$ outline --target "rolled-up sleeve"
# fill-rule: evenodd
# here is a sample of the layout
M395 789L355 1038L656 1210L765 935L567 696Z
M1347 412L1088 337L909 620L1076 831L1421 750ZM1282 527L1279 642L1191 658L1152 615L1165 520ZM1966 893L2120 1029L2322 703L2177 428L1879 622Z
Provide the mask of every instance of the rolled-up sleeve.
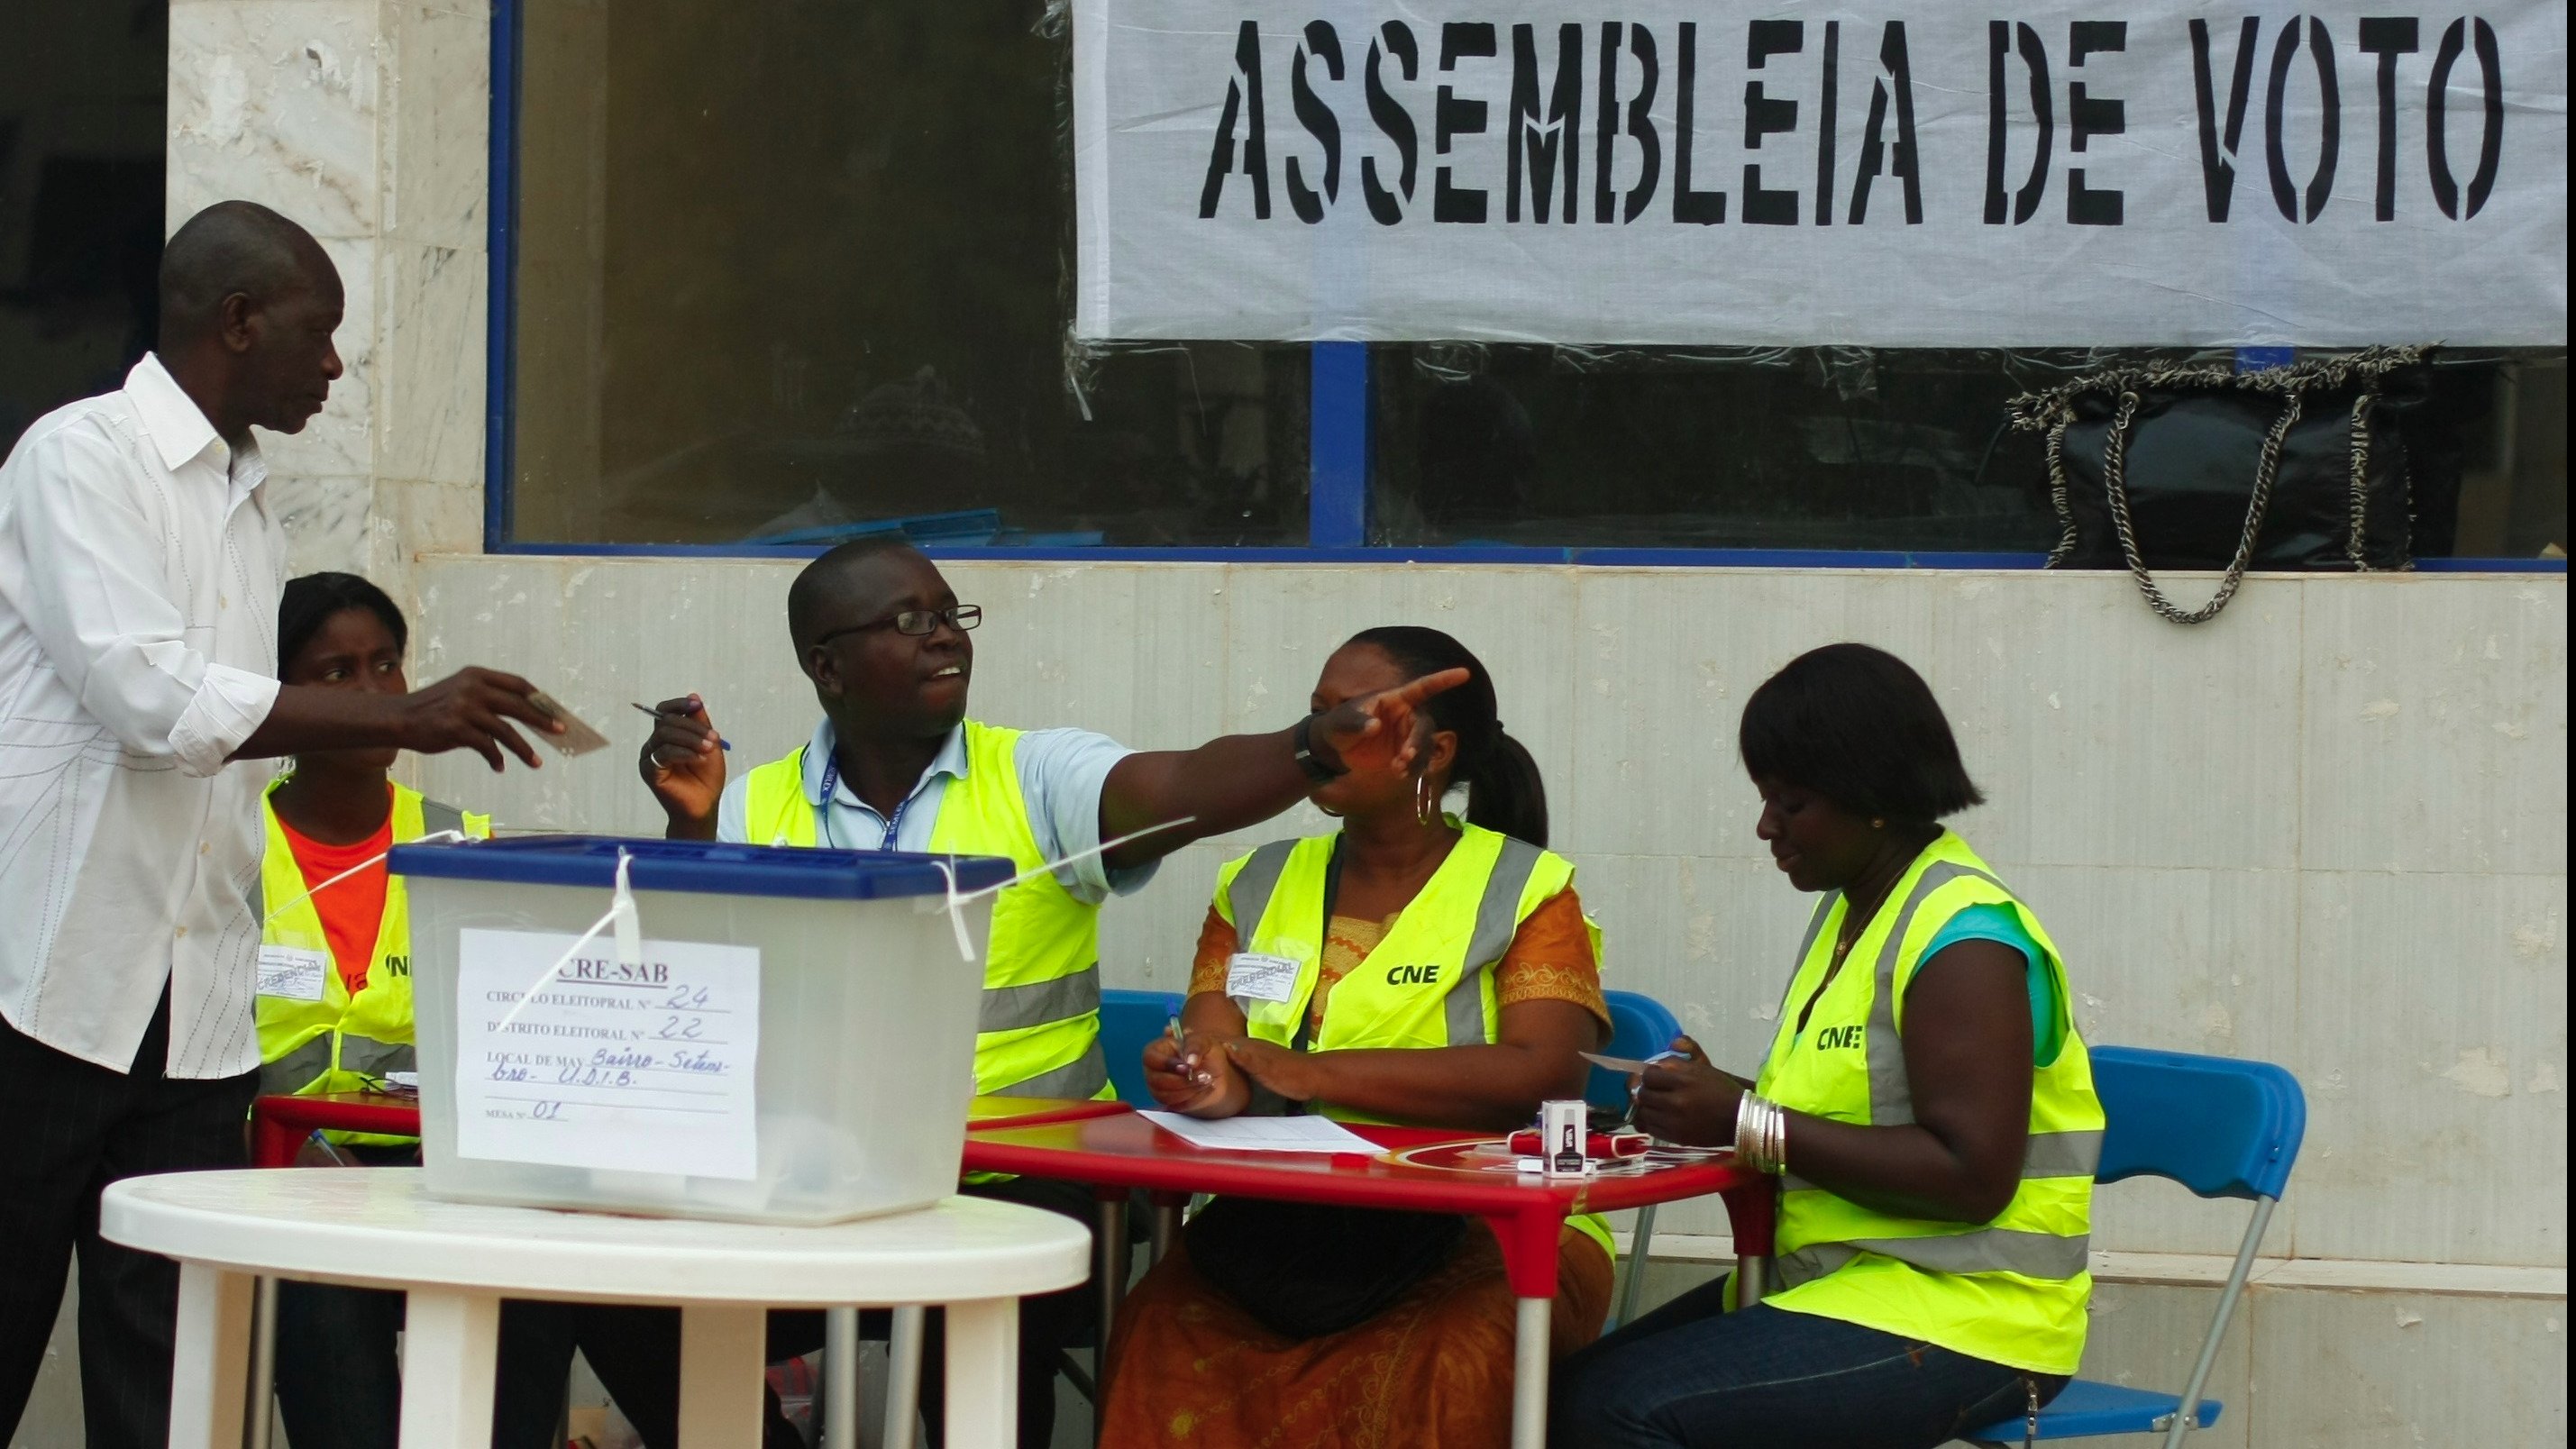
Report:
M1028 732L1018 741L1017 768L1041 852L1052 861L1092 851L1100 844L1100 799L1109 771L1132 751L1103 735L1078 729L1060 728ZM1155 874L1155 865L1112 871L1095 852L1058 870L1058 878L1075 898L1097 903L1113 893L1128 894L1142 888Z
M167 540L122 479L128 468L111 441L86 426L71 425L29 442L30 454L17 460L6 519L16 554L29 564L11 599L54 670L90 714L131 752L173 759L190 776L212 776L266 718L278 691L277 680L210 661L191 638L184 605L172 595Z

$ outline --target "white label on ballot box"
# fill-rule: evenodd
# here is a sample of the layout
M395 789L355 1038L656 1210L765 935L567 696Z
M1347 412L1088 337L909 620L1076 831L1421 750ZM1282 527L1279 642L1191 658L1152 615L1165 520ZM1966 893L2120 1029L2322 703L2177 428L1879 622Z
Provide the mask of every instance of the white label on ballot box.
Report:
M258 955L257 995L306 1002L318 1002L325 999L329 959L324 952L276 945L262 945Z
M755 1085L759 1024L760 952L751 947L647 939L642 966L622 966L610 939L598 937L530 998L529 991L578 939L571 935L469 928L460 933L458 993L457 1152L465 1158L744 1180L756 1176Z

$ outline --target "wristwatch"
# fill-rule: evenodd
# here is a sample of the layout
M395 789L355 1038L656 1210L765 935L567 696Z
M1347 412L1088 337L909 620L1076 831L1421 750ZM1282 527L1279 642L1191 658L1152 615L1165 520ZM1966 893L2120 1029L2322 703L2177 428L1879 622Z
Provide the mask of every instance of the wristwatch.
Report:
M1329 764L1316 754L1311 734L1316 715L1310 714L1297 722L1292 728L1291 741L1296 763L1309 780L1318 785L1328 783L1348 773L1348 766L1337 762Z

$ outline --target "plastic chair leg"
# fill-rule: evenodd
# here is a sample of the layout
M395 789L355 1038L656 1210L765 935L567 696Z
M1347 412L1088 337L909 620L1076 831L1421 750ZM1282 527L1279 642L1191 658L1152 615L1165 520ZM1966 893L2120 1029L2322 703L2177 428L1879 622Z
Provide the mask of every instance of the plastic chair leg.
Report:
M884 1441L885 1449L912 1449L918 1414L926 1309L918 1304L892 1308L889 1336L889 1384Z

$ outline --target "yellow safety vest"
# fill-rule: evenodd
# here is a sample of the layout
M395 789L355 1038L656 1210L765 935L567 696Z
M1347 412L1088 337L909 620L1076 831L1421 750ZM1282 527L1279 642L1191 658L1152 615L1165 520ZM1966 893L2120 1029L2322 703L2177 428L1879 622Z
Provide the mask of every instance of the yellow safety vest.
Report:
M1814 913L1756 1091L1789 1109L1838 1121L1883 1126L1914 1121L1901 1040L1906 991L1931 941L1958 911L1977 905L2010 905L2043 952L2063 1017L2064 1043L2054 1060L2035 1069L2022 1181L2005 1211L1983 1225L1915 1219L1875 1211L1792 1176L1784 1178L1776 1239L1778 1291L1766 1299L1770 1306L1848 1321L2033 1373L2072 1374L2083 1352L2089 1291L2089 1208L2105 1117L2092 1085L2088 1052L2072 1020L2062 958L2034 915L1955 834L1946 831L1918 856L1859 935L1801 1031L1796 1015L1824 980L1848 905L1840 892L1829 893Z
M310 982L312 971L280 973L270 968L287 952L317 953L321 959L318 995L260 994L256 999L256 1023L262 1057L261 1092L274 1095L313 1095L379 1086L387 1072L415 1070L414 1022L406 884L400 876L388 877L377 938L364 986L350 995L309 891L319 883L306 881L272 805L263 798L266 844L262 870L263 918L263 947L276 948L263 959L263 982ZM442 830L488 838L489 819L426 800L418 792L394 785L390 837L399 845ZM333 1131L331 1141L408 1146L415 1138Z
M1053 872L1040 872L1000 892L995 901L974 1059L978 1094L1057 1098L1113 1098L1099 1039L1098 905L1072 897ZM929 841L932 853L1004 856L1022 873L1044 866L1015 764L1020 732L965 721L966 773L947 782ZM748 841L809 848L818 845L820 809L804 792L805 747L789 756L754 769L745 781Z
M1359 968L1332 985L1311 1051L1489 1045L1498 1040L1500 1014L1493 970L1528 915L1571 885L1575 868L1563 856L1451 817L1462 837ZM1295 961L1294 983L1285 1002L1236 997L1252 1036L1284 1046L1293 1045L1319 983L1324 941L1327 873L1338 834L1269 843L1221 868L1213 901L1218 914L1235 927L1240 952ZM1389 1120L1323 1101L1314 1109L1337 1120L1376 1123ZM1606 1220L1587 1214L1569 1221L1611 1251ZM1600 931L1587 919L1597 961Z

